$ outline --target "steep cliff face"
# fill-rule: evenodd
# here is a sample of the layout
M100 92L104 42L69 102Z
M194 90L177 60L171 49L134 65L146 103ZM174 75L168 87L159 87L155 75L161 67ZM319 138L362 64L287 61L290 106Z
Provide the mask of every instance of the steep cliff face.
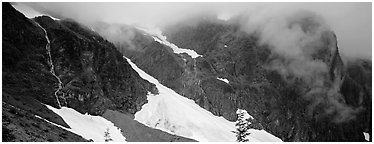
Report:
M128 125L121 130L132 136L128 141L194 141L147 127L134 121L133 114L141 109L142 105L148 102L145 96L149 93L157 94L158 92L154 85L143 79L133 70L121 53L117 51L113 44L105 40L96 33L72 20L54 20L47 16L40 16L33 19L28 19L21 13L17 11L8 3L3 3L3 92L3 141L87 141L82 137L48 123L44 120L69 128L68 124L58 115L47 108L45 104L58 108L63 107L70 107L83 114L87 113L93 115L103 115L106 111L111 110L117 114L126 114ZM149 132L149 138L143 140L138 138L142 135L129 129L133 127L140 127L143 132ZM123 121L113 121L114 125L123 126Z
M350 78L352 74L347 74L353 65L345 66L340 57L335 34L330 31L323 31L316 43L301 52L303 56L302 60L308 59L304 64L320 65L327 68L304 74L295 72L289 72L291 67L295 65L293 60L276 53L266 46L262 46L258 44L258 40L250 35L242 33L235 28L218 29L214 36L205 37L202 31L206 29L206 34L213 33L209 31L214 29L214 24L205 24L210 22L200 22L202 23L194 27L189 26L183 27L179 25L177 30L166 31L167 36L171 42L200 52L205 60L214 59L208 62L216 72L229 80L236 93L236 106L244 108L252 115L260 120L267 130L287 141L364 141L362 132L366 131L362 123L366 123L366 127L370 126L368 117L370 117L371 105L360 103L355 105L349 104L353 101L358 101L364 99L370 102L371 96L367 92L372 89L363 89L364 85L355 93L363 96L360 98L350 95L354 92L347 93L344 86ZM204 42L214 48L204 47L200 47L203 45L189 45L188 42L193 43ZM283 68L275 67L271 64L277 64L286 66L287 73L282 72ZM369 73L364 74L363 68L355 68L363 76L368 77ZM367 67L371 67L371 62L366 62ZM215 24L218 27L222 27L222 24ZM213 102L213 106L217 106L217 102ZM363 85L367 82L359 82ZM193 35L198 32L200 35ZM360 118L362 116L367 118Z
M3 67L2 71L3 85L2 89L3 117L3 139L5 134L4 131L6 129L8 137L7 141L48 141L46 140L57 141L57 137L66 136L70 136L59 141L87 141L81 137L76 135L49 125L38 120L35 115L40 116L46 119L62 126L69 127L62 118L44 106L42 103L59 107L54 96L54 92L58 82L53 75L49 72L48 56L46 48L46 41L43 30L38 27L35 22L25 17L17 11L8 3L3 3L3 43L2 47L3 53ZM53 133L48 133L51 129L56 131Z
M156 92L152 89L152 85L139 78L137 74L129 66L127 62L123 60L122 56L115 48L112 44L106 41L96 34L88 29L83 27L75 22L70 20L64 20L57 23L48 17L37 17L36 21L48 32L48 36L51 42L51 49L52 61L54 62L56 75L62 80L63 87L58 96L63 106L71 107L83 113L87 112L91 114L100 115L107 109L113 109L125 112L134 113L139 110L146 101L145 96L148 91Z
M61 102L61 106L68 106L76 109L81 112L99 115L103 113L106 108L114 109L123 112L135 113L146 101L147 90L154 93L153 85L141 79L138 75L123 58L113 45L96 34L73 21L69 20L55 21L46 16L38 17L34 20L30 20L26 18L20 13L12 9L3 13L16 13L17 16L4 17L4 40L6 44L5 50L6 54L13 48L18 51L9 53L4 58L5 71L18 71L36 65L32 68L43 72L26 73L37 78L50 79L49 81L28 79L31 82L41 82L43 89L36 90L45 90L45 94L41 94L30 89L28 93L34 95L35 98L52 106L57 107L57 101ZM23 60L32 64L30 65L19 65L23 63L16 60L8 60L17 56L17 52L24 54L19 56L21 60L27 58L31 60ZM57 92L57 99L53 97L58 83L59 78L62 83L62 89ZM5 85L13 83L18 84L24 84L21 82L10 82L13 80L6 78ZM6 73L2 76L18 76L13 73ZM28 87L40 86L31 83ZM40 65L33 63L37 59ZM41 74L40 73L48 76L34 76ZM22 70L20 74L26 74ZM54 68L49 71L50 66ZM10 67L16 65L20 67ZM46 49L50 48L50 52ZM53 77L54 73L57 77Z
M68 127L66 123L57 115L52 112L39 102L58 107L58 105L54 96L54 92L58 82L49 71L48 56L46 48L46 41L43 30L38 27L32 20L28 19L18 12L8 3L4 3L3 6L3 54L3 71L2 75L3 81L3 101L12 105L16 105L36 115L44 117L48 120L64 126Z
M362 132L370 132L367 128L371 119L371 104L362 102L371 100L371 89L365 88L370 84L365 82L355 85L357 91L353 91L352 86L348 86L358 79L352 80L352 70L356 69L356 73L368 78L369 70L351 68L356 64L344 65L340 57L335 34L330 31L323 31L316 40L317 45L312 45L312 49L303 50L303 59L305 63L296 61L275 52L268 45L260 45L258 35L254 35L241 31L240 26L235 24L207 20L203 20L193 25L181 24L174 27L170 27L164 32L169 42L173 43L179 47L192 49L203 57L192 58L186 54L177 54L172 52L170 47L151 40L151 35L138 30L134 29L136 36L132 38L131 45L142 46L129 49L118 43L117 47L126 52L125 55L130 58L142 69L156 78L162 83L180 94L193 100L202 107L217 115L232 121L236 119L235 111L239 108L245 109L261 123L266 130L286 141L365 141ZM284 73L281 68L276 66L290 66L296 64L305 64L320 65L322 70L313 70L307 75L295 72ZM362 95L361 98L354 97L353 93ZM289 70L296 67L281 67ZM371 66L370 62L364 63ZM144 38L148 41L140 41ZM226 82L219 79L226 79Z

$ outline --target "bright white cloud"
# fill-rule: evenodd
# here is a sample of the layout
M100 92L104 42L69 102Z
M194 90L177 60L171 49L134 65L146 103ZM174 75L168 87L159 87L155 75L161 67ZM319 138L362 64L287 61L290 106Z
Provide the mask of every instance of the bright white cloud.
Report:
M164 25L177 22L198 14L205 13L217 13L220 18L226 19L230 16L244 12L260 16L273 13L282 14L302 9L314 12L322 17L326 22L335 32L339 41L338 45L343 55L354 57L366 57L371 58L371 7L371 3L96 3L68 3L25 3L39 11L44 12L59 18L65 17L74 19L87 24L98 21L102 21L110 23L117 23L134 24L146 27L160 27Z

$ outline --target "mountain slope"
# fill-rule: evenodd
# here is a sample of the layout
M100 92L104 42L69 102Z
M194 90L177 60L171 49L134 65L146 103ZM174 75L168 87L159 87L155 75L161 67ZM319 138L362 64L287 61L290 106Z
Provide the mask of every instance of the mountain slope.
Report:
M122 130L117 127L111 122L100 116L95 116L89 115L87 114L83 115L80 113L71 108L63 107L61 109L57 109L50 106L46 106L50 109L59 115L68 123L71 128L72 129L65 129L67 130L80 135L87 139L93 140L95 142L104 142L110 138L112 142L122 142L126 141L126 139L122 134ZM104 137L102 133L109 132L109 137Z
M352 60L343 63L339 53L336 36L332 31L320 28L319 23L313 23L313 17L303 17L292 22L288 28L298 27L301 33L312 35L314 39L302 39L310 42L303 46L299 55L292 56L276 51L277 45L263 44L260 33L248 33L242 30L242 26L234 21L220 21L215 18L201 19L192 24L182 23L166 28L163 33L120 25L118 33L108 35L105 31L114 25L101 24L96 30L116 45L109 42L92 30L72 20L59 20L44 16L29 19L15 9L8 3L3 3L3 10L3 122L3 141L88 141L84 131L76 131L78 126L70 123L87 113L105 122L107 126L120 128L127 141L198 141L231 141L235 139L230 131L234 129L233 123L236 119L236 111L243 108L254 117L259 128L263 129L252 135L252 141L272 140L295 141L365 141L368 135L371 142L372 103L371 94L371 60ZM101 126L98 131L86 132L95 135L95 140L102 140L100 136L105 128ZM89 121L93 117L81 119ZM123 54L132 60L124 59Z
M230 24L227 26L207 21L203 21L195 27L177 25L175 30L169 29L165 32L170 41L178 45L191 48L204 56L218 73L227 77L233 86L238 83L244 93L239 94L238 105L244 107L252 115L260 120L261 124L265 125L265 129L286 141L365 141L362 132L370 132L366 129L371 126L371 104L366 104L357 101L365 99L371 102L371 89L363 89L372 86L367 82L359 82L363 86L355 86L358 91L348 93L343 85L349 81L353 74L347 74L352 64L344 65L340 57L335 34L327 30L316 31L314 34L318 37L313 44L309 44L303 49L301 58L296 57L297 61L277 53L268 45L260 45L255 35L242 34L235 32L235 25ZM358 75L368 77L371 72L356 67ZM301 22L299 27L311 28L309 24ZM317 65L327 66L327 69L318 69ZM366 61L367 67L371 67L371 62ZM352 93L362 96L360 98L353 96ZM307 17L308 20L313 20L313 17ZM253 38L245 39L246 35ZM315 25L316 29L321 25ZM210 47L203 46L210 45Z
M157 80L140 69L128 59L126 58L135 71L136 70L142 78L156 85L156 86L160 94L154 95L149 93L148 98L148 103L143 106L142 110L141 110L135 114L135 120L143 123L148 126L160 129L174 134L191 138L200 141L222 141L235 141L236 137L233 132L235 129L235 123L228 121L222 117L213 116L213 114L202 108L193 101L178 94L172 90L160 84ZM253 130L249 140L252 141L281 141L280 139L264 131ZM257 138L261 136L261 139Z
M235 112L238 108L245 109L263 125L265 130L286 141L365 141L363 132L370 132L371 110L371 103L366 103L362 101L371 101L371 89L370 78L366 82L362 81L358 77L351 79L353 70L364 77L369 77L371 71L362 69L352 68L351 64L345 65L340 57L335 34L327 30L318 32L315 41L316 45L310 45L311 49L303 51L303 57L289 58L273 51L270 45L259 45L259 36L255 34L249 34L241 30L240 25L232 22L220 22L202 19L194 25L180 23L173 27L165 28L164 34L169 42L179 47L195 50L202 57L192 58L188 54L174 53L173 48L162 42L155 40L155 34L127 26L122 26L128 34L130 30L134 36L130 40L116 43L117 48L140 68L158 80L162 84L172 89L179 94L193 100L202 107L217 116L221 116L233 122L236 118ZM366 61L366 67L371 67L371 62ZM351 86L356 80L360 80L355 86ZM301 74L302 71L311 74ZM300 23L300 27L307 27ZM219 79L226 79L228 83ZM118 35L124 35L127 33L120 33ZM355 97L358 93L361 97Z
M131 67L113 45L91 30L71 20L54 20L47 16L41 16L31 19L26 18L23 14L14 9L9 3L3 3L3 96L3 141L87 141L85 138L64 129L75 129L68 118L59 112L60 110L71 109L70 113L81 114L88 114L100 117L109 109L120 113L132 115L141 109L142 105L147 102L146 98L147 92L158 94L154 85L142 79ZM153 131L152 136L163 141L172 141L176 140L189 141L193 140L173 135L152 129L143 125L143 131ZM104 131L100 130L94 133L104 135ZM57 114L44 105L49 105ZM130 119L131 124L135 123L134 119ZM131 131L127 131L134 134L142 135ZM130 137L127 141L133 141ZM119 124L113 121L114 125ZM33 123L31 127L28 123Z

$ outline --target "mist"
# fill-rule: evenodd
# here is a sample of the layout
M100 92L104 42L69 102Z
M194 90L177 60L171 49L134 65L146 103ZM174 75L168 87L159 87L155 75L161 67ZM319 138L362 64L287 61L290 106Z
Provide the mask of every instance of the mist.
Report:
M167 28L167 26L179 23L193 23L192 18L207 14L215 14L221 19L230 21L230 18L239 18L239 23L242 30L250 34L255 33L259 35L259 44L268 46L276 53L288 59L279 59L271 61L265 68L275 70L282 74L287 81L294 81L286 78L291 75L306 82L311 89L302 97L312 102L308 107L308 115L313 115L314 109L319 106L324 105L325 115L333 115L333 121L337 123L348 121L355 118L355 114L359 112L361 108L356 108L346 105L339 91L342 80L336 77L333 81L328 81L327 75L329 72L329 60L316 60L312 55L322 48L327 46L329 51L325 54L333 54L338 47L343 60L360 58L371 59L372 47L371 41L372 37L371 18L371 3L21 3L21 5L27 5L35 10L61 19L66 18L71 18L90 27L94 27L98 23L104 22L113 25L100 31L99 33L114 43L124 43L128 45L129 49L137 49L131 42L135 35L131 30L123 29L119 24L133 25L152 29L157 28Z
M262 19L272 14L279 15L287 15L295 11L304 10L310 11L321 17L331 29L336 33L338 41L339 48L343 57L354 57L367 58L371 59L371 54L372 48L371 39L371 3L222 3L156 3L102 3L98 2L94 3L56 3L53 2L49 3L20 3L29 6L37 11L48 14L57 18L71 18L87 25L90 25L96 22L116 23L120 24L137 25L144 27L161 27L182 21L191 17L204 13L216 13L221 17L229 18L233 16L244 12Z

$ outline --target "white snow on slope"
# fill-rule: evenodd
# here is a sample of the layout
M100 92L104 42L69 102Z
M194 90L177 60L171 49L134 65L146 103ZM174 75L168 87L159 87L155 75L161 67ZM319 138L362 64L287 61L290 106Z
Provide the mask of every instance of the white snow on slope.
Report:
M12 5L15 9L25 15L26 17L31 19L32 18L39 16L43 16L43 15L51 17L54 20L61 20L59 19L46 14L43 14L37 11L26 5L21 3L17 3L17 4Z
M370 134L365 132L363 132L364 136L366 141L370 141Z
M48 120L41 117L37 115L34 115L35 117L45 121L51 124L61 128L72 132L71 129L65 127L50 121L48 121Z
M211 141L232 142L236 140L236 136L233 132L235 129L235 122L231 122L221 117L215 116L210 112L202 108L193 101L178 94L171 89L168 88L159 83L158 80L149 75L140 69L128 58L124 57L138 74L144 79L156 85L159 92L158 96L150 94L147 97L148 103L143 105L142 109L135 114L135 120L136 120L150 127L158 129L181 136L194 139L198 141ZM280 141L280 139L276 139L276 137L264 131L253 131L253 137L249 140L254 141ZM264 138L272 137L268 139Z
M256 142L281 142L281 139L272 135L264 130L249 129L248 132L251 133L248 137L249 141ZM250 118L254 119L254 117L249 114L246 110L242 109L238 109L237 112L237 113L242 112L244 113L244 118L246 119ZM250 121L249 124L251 123Z
M104 132L106 132L107 128L109 129L110 137L111 138L112 138L114 142L125 142L126 138L121 134L121 130L115 126L114 125L113 123L100 116L94 116L86 114L82 114L78 112L71 108L63 107L61 109L57 109L51 106L47 105L46 106L55 113L62 117L65 122L71 127L71 129L65 128L66 129L72 132L82 136L84 138L88 140L91 139L96 142L103 142L105 141Z
M250 118L254 119L246 110L242 109L238 109L236 113L238 114L239 113L243 112L244 114L244 119L246 119Z
M226 79L217 77L217 79L222 81L226 83L228 83L230 82Z
M163 36L161 30L157 29L148 30L148 29L141 28L137 27L139 29L149 34L153 39L161 44L163 44L170 47L173 51L173 52L178 54L182 53L186 53L187 54L193 58L196 58L200 56L202 57L203 56L198 54L193 50L189 49L185 49L177 47L175 44L168 42L166 36Z

